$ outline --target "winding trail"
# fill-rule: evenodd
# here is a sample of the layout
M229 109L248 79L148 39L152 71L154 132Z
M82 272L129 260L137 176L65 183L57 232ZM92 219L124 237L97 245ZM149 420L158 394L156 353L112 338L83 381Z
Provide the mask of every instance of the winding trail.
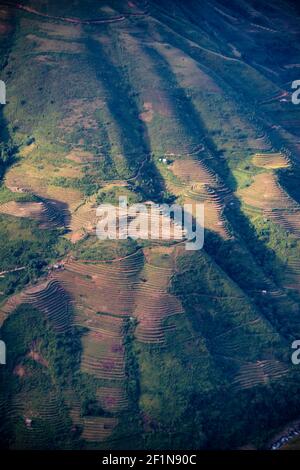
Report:
M13 269L0 272L0 277L4 277L7 274L19 271L26 269L25 265L24 267L15 268Z
M76 24L85 24L89 25L94 24L106 24L124 21L128 18L141 17L148 13L145 11L133 13L128 13L121 15L114 16L110 18L102 18L81 20L80 18L52 16L38 11L33 8L18 3L4 2L3 1L3 5L18 9L34 15L38 16L52 20L56 20Z

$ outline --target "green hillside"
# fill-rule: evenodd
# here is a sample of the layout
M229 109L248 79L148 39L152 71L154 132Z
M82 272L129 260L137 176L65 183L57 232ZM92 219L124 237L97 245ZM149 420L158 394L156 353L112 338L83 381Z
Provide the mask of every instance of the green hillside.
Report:
M299 8L290 0L231 0L100 1L0 0L0 79L6 83L7 103L0 108L0 337L7 346L7 364L0 367L0 447L14 449L236 449L249 446L259 449L268 447L274 436L289 423L300 418L297 396L300 384L300 368L291 363L292 343L300 337L300 140L300 107L291 103L292 81L300 79ZM168 240L98 240L96 236L96 207L102 203L116 204L120 196L126 196L130 204L142 202L205 205L205 241L203 250L188 252L183 244Z

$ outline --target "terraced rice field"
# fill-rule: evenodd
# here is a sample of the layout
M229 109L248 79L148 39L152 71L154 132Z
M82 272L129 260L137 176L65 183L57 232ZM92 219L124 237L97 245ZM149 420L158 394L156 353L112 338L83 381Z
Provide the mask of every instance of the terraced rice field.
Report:
M167 180L167 184L170 188L177 196L182 198L183 202L195 206L200 203L204 204L204 224L206 230L210 230L219 234L225 239L230 238L230 230L228 222L224 216L223 211L225 207L232 199L229 189L222 184L216 174L208 168L206 164L200 160L194 159L176 160L168 169L176 176L176 183L172 181L168 182L168 175L166 175ZM177 184L178 180L179 186Z
M125 376L124 369L124 350L122 342L122 331L120 327L120 331L113 336L109 330L107 334L93 331L89 333L83 339L83 352L81 367L83 371L91 374L100 379L124 380Z
M58 227L64 224L64 216L59 209L54 203L46 202L48 203L39 202L35 203L25 202L19 202L11 201L0 206L0 213L10 215L17 217L22 217L31 219L36 220L39 224L40 228L45 228Z
M81 411L81 405L80 401L73 390L67 390L65 395L66 403L70 410L70 414L73 423L76 427L80 427L82 430L82 435L85 440L89 442L101 442L107 440L111 435L118 423L117 417L83 417ZM126 398L124 402L124 392L122 388L121 389L112 387L108 388L102 387L97 393L97 398L99 399L99 403L105 411L112 413L116 413L122 410L126 407Z
M122 260L102 264L71 261L65 265L66 271L54 275L57 280L74 296L74 304L80 312L79 320L82 324L98 331L97 316L91 317L90 312L108 315L102 318L101 322L113 323L120 322L122 318L133 317L137 319L138 325L136 332L137 339L143 342L156 343L164 340L164 322L168 317L183 312L179 301L167 292L174 269L172 266L160 267L160 258L166 256L172 258L175 248L157 248L150 249L151 255L156 254L156 265L146 261L141 251Z
M246 444L261 446L269 432L300 411L294 394L299 381L290 361L290 343L300 332L299 296L300 288L300 201L298 188L300 171L299 108L291 104L291 84L299 67L299 47L295 40L299 32L299 9L288 0L276 2L197 0L71 1L25 0L20 3L6 0L0 8L0 72L7 86L7 104L0 109L0 325L13 351L12 379L3 373L7 393L0 393L0 432L5 446L16 449L67 448L107 449L136 448L238 448ZM129 231L129 240L97 240L97 205L117 201L122 192L131 200L145 203L148 211L137 216L120 211L118 215L138 229L139 237ZM188 214L195 217L197 204L204 205L205 248L193 254L185 250L187 231L157 204L189 205ZM31 239L39 228L42 237L52 234L49 256L29 252ZM19 331L20 343L15 342L11 326L21 329L24 324L30 331ZM46 321L39 332L34 328L40 318ZM170 231L165 237L161 228L169 225ZM155 224L157 237L148 237ZM20 268L15 258L26 259ZM250 421L256 415L257 427Z
M27 397L25 401L23 395L17 395L10 405L9 412L14 421L22 420L18 423L23 427L22 439L14 445L14 449L43 449L45 445L47 445L46 429L50 427L55 433L59 433L63 431L65 426L65 417L62 412L61 404L56 393L52 392L45 399L41 401L39 406L32 411L33 401ZM30 420L30 424L26 424L26 420Z
M84 418L83 423L84 430L82 436L86 441L91 442L101 442L106 440L112 433L117 424L116 418L92 417L88 418Z
M100 404L104 410L109 412L116 413L126 409L128 406L128 399L124 390L125 389L114 387L116 388L110 387L99 387L96 394Z
M286 156L283 155L279 153L278 154L274 153L256 153L253 159L254 166L255 165L258 167L269 169L289 168L290 164L290 163Z
M10 297L6 303L1 308L1 317L3 322L7 316L15 310L20 304L30 304L45 314L57 332L66 332L71 326L71 300L69 295L56 280L50 280L36 286L28 288L20 294Z
M249 187L240 191L239 194L243 202L246 204L262 211L265 217L270 219L281 226L289 232L294 233L297 237L299 234L300 210L299 205L288 195L280 185L275 175L271 173L263 173L256 176L253 184Z
M279 362L274 360L272 361L262 361L252 364L245 364L240 367L240 372L236 379L235 378L234 386L241 389L245 389L254 387L255 385L264 384L268 383L270 380L279 379L285 376L288 372L288 368Z

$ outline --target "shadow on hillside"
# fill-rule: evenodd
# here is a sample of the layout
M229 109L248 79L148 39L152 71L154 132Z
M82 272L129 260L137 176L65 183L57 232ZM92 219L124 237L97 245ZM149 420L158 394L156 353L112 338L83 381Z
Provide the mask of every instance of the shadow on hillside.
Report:
M106 92L106 102L110 112L118 128L120 145L133 179L136 179L136 186L143 194L145 198L152 198L153 200L160 201L165 190L164 182L156 167L151 161L151 147L148 133L146 125L139 118L139 110L135 100L133 91L125 81L120 68L116 67L101 44L90 38L87 40L87 46L93 59L93 63L98 77Z
M8 129L7 123L3 111L4 105L0 105L0 185L2 184L2 180L4 175L7 168L16 161L17 147L12 143Z
M248 265L247 257L251 256L255 263L258 271L269 279L275 288L281 284L282 275L287 267L284 263L268 245L268 237L260 238L256 232L255 228L251 223L242 210L240 200L232 194L233 205L225 207L225 215L237 237L232 240L225 241L216 233L206 230L205 250L241 289L246 293L276 330L287 337L295 337L294 325L295 317L290 325L286 316L273 314L283 306L277 299L267 299L262 296L262 291L269 287L260 285L255 272L251 272ZM236 181L225 159L219 159L219 154L214 143L206 129L200 114L190 98L186 95L186 91L180 86L171 68L164 58L157 51L150 51L164 70L167 81L174 84L192 122L199 134L205 134L205 143L214 159L205 162L222 179ZM181 119L182 126L188 131L189 122L185 122ZM234 250L237 246L244 256L240 257Z
M194 144L199 145L200 140L203 142L209 153L213 158L204 162L224 180L232 176L226 161L221 158L221 152L217 149L213 140L210 136L207 130L200 114L194 105L186 90L180 85L171 67L165 58L157 51L149 47L147 51L153 62L157 64L163 75L164 79L168 84L172 84L172 88L176 89L175 94L184 109L184 114L177 110L176 109L177 118L185 132L186 136L193 134L198 139Z
M8 143L10 139L10 137L9 132L7 127L7 123L4 117L3 112L4 105L1 105L0 103L0 139L1 143Z

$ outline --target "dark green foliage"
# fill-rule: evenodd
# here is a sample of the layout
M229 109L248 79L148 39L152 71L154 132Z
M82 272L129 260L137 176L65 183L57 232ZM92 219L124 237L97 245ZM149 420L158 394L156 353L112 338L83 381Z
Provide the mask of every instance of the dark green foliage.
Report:
M0 142L0 180L1 180L3 176L6 169L7 168L14 162L17 151L17 147L11 142L8 143Z
M69 385L80 357L80 343L78 335L56 335L43 315L29 305L22 305L10 317L1 328L1 339L5 341L7 349L7 363L5 367L1 367L1 403L5 402L4 414L8 413L3 421L4 427L1 433L3 437L2 446L6 446L6 439L10 441L10 446L26 446L28 434L24 425L25 417L30 417L32 409L41 410L47 407L47 402L54 398L58 410L54 415L32 418L32 433L44 426L44 445L48 448L58 448L72 445L72 438L70 434L71 421L68 416L68 411L62 393L63 387ZM20 398L23 411L18 411L16 416L12 411L15 405L11 400L12 396ZM24 372L21 376L16 373L17 367ZM33 351L36 355L36 360L28 354ZM40 447L37 441L34 448ZM9 436L7 433L10 428Z
M0 285L6 294L11 294L14 290L19 289L28 283L36 279L50 262L64 255L68 246L66 240L58 238L59 230L40 230L36 224L27 220L17 219L0 215L0 272L13 270L16 268L24 267L26 269L12 273L7 273L0 281Z
M175 258L170 290L182 303L184 312L164 320L166 342L162 345L140 343L135 339L136 320L129 318L124 327L125 365L125 386L129 400L128 409L117 414L119 423L110 440L100 444L80 442L80 426L72 430L67 401L69 390L79 399L81 416L116 416L103 410L96 398L96 389L109 383L80 372L81 338L87 331L83 328L75 328L65 335L57 335L40 312L23 305L4 322L0 332L8 347L8 366L0 370L1 385L0 404L1 445L6 448L146 448L229 449L248 444L263 446L271 433L299 415L298 395L299 377L290 360L290 344L300 333L299 293L294 289L286 289L286 269L290 261L299 260L299 241L254 209L239 204L239 190L251 186L254 176L263 171L253 164L253 155L258 151L282 149L293 161L292 169L278 172L279 180L289 195L299 202L298 134L299 109L272 97L291 87L300 50L294 39L298 30L296 10L292 3L284 0L273 6L250 0L188 1L173 0L137 2L144 15L126 18L134 6L117 0L74 2L27 0L25 4L47 15L86 19L122 17L120 22L74 25L13 9L15 32L0 40L0 70L9 86L9 103L1 110L0 177L0 202L41 200L38 196L11 192L5 186L5 173L16 161L19 148L36 144L19 159L37 194L47 192L47 187L79 189L84 200L93 195L98 203L117 203L119 195L127 194L129 204L147 200L170 203L176 200L176 178L163 180L175 159L194 158L215 174L219 183L220 199L216 201L228 222L231 240L223 240L215 233L206 231L205 251ZM0 279L1 300L44 275L48 265L70 254L77 260L108 261L126 257L142 249L134 240L102 242L88 235L73 246L65 239L63 230L41 230L34 222L0 215L0 272L24 267L23 271L7 272ZM280 361L287 369L287 374L246 391L235 387L235 381L244 366L265 361ZM57 416L46 419L42 412L54 399ZM33 442L23 420L33 412ZM43 360L36 360L29 354L34 348ZM64 169L74 170L75 177L64 176ZM83 152L83 156L68 158L74 150ZM174 195L168 188L174 183ZM161 157L168 157L165 167ZM25 411L17 407L21 401Z

